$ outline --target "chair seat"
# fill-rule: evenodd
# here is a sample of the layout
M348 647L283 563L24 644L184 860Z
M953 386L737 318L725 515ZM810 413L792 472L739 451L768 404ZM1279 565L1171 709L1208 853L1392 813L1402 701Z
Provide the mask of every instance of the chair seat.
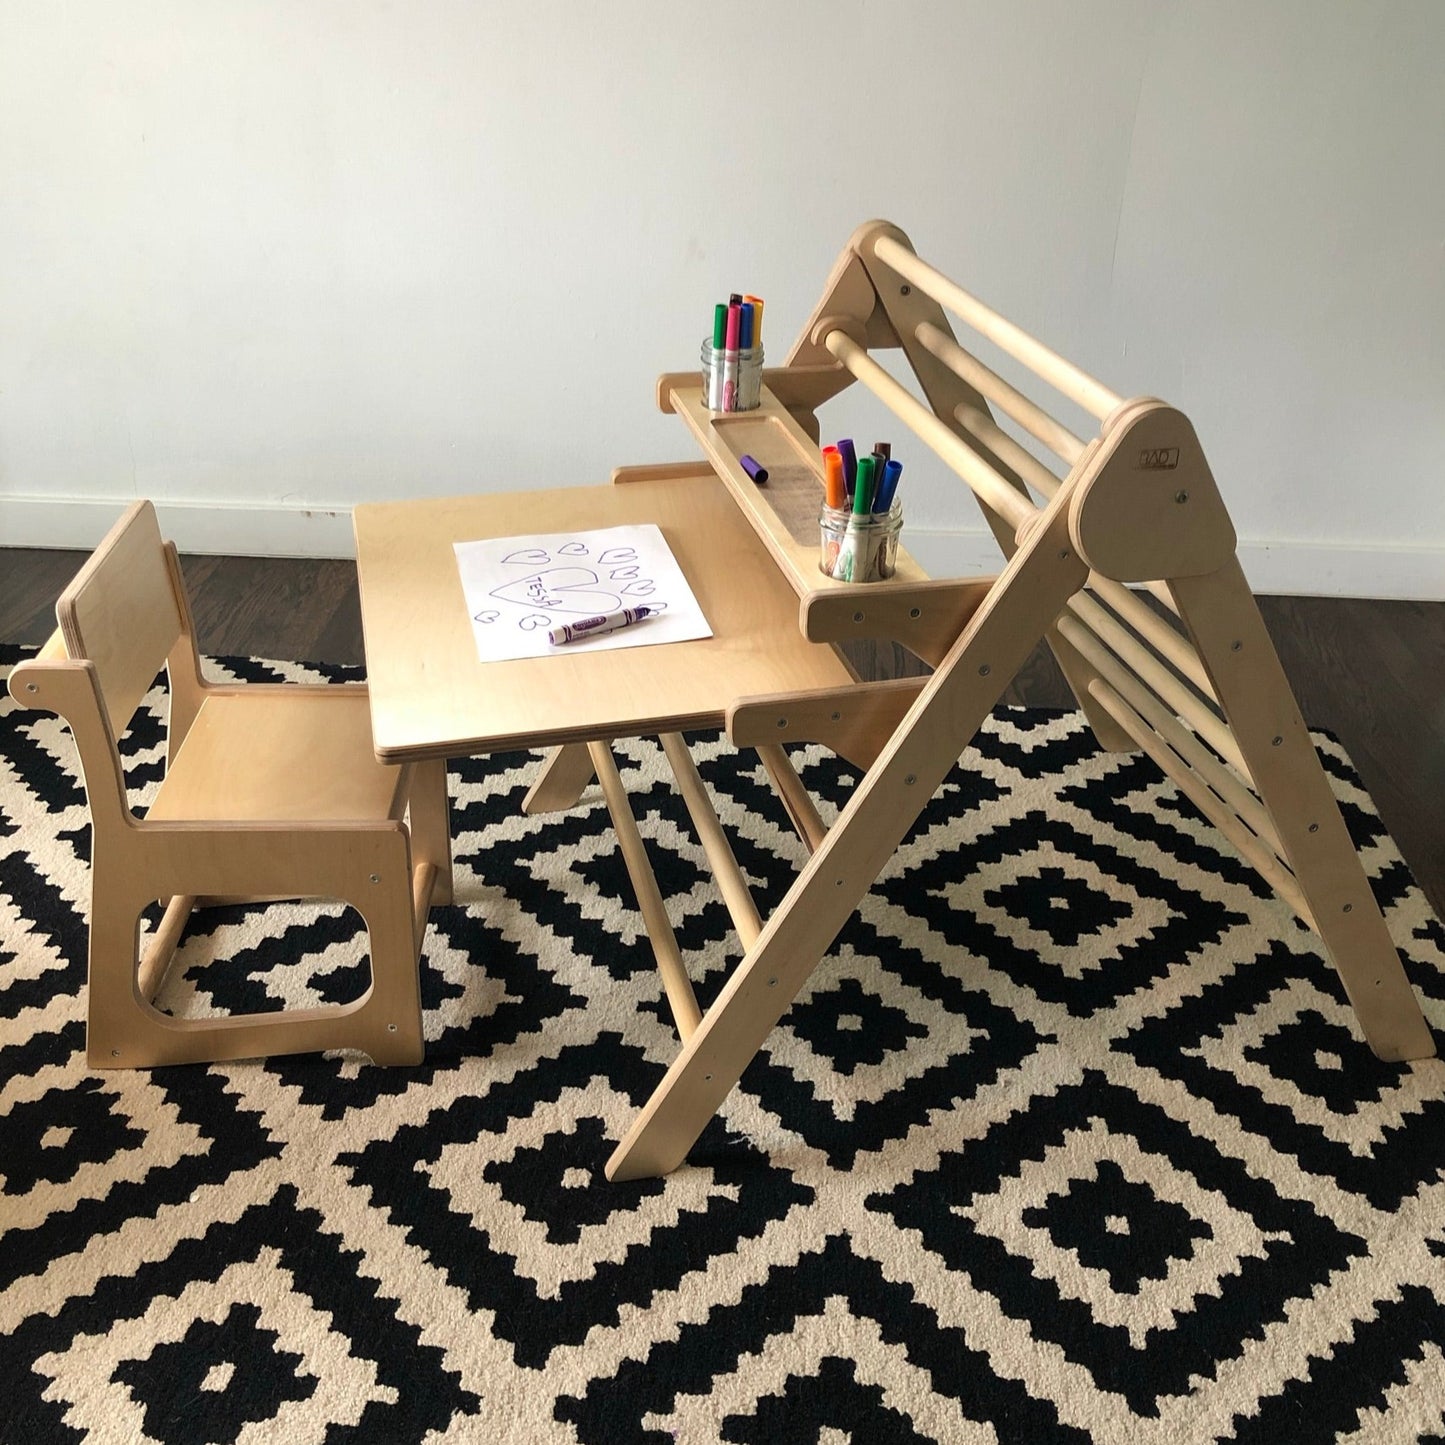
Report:
M404 768L377 763L373 750L367 690L359 686L288 686L274 690L253 686L242 691L210 695L205 699L148 813L148 821L370 821L398 817L404 805Z

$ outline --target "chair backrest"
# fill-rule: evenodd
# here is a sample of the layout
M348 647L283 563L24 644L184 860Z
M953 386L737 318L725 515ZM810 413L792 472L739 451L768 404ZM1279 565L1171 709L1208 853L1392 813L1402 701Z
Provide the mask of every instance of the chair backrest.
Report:
M153 505L140 500L127 511L58 599L56 612L68 656L94 664L113 737L119 738L186 628Z

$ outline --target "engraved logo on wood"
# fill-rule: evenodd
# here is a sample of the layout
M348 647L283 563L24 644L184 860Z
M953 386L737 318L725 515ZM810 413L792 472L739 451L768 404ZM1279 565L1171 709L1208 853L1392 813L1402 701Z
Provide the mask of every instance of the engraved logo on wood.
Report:
M1138 470L1171 470L1177 467L1179 460L1179 448L1150 448L1139 451Z

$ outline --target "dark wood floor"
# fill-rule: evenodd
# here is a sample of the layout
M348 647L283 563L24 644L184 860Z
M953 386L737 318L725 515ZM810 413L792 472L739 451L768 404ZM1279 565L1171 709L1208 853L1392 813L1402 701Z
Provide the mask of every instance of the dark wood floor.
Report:
M1439 914L1445 915L1445 603L1267 597L1260 604L1307 721L1337 734L1351 754L1388 828ZM352 562L205 556L184 559L203 651L351 663L362 662L360 615ZM40 643L53 627L53 601L83 560L82 552L0 548L0 641ZM1071 697L1047 652L1038 651L1005 696L1007 701L1046 706L1071 706ZM890 676L910 670L901 649L881 647L854 657L865 676Z

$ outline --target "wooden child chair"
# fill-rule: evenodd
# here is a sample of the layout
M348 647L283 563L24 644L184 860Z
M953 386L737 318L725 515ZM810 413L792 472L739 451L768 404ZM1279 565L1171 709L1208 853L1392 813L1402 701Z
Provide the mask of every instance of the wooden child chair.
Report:
M451 900L451 873L444 762L380 765L373 754L366 685L214 685L201 676L190 610L174 545L162 542L153 506L142 500L128 510L56 603L59 627L36 657L15 667L8 688L22 706L53 711L68 723L78 748L93 827L87 1057L93 1067L138 1067L350 1047L386 1064L417 1063L424 1055L417 963L431 903ZM355 907L368 926L372 982L363 997L342 1005L203 1019L170 1018L153 1007L189 914L200 903L309 898L339 899ZM144 819L130 809L117 743L163 664L170 677L166 775ZM156 898L168 903L143 958L138 959L139 914Z
M1373 1052L1392 1062L1428 1056L1435 1048L1235 554L1235 532L1189 419L1157 398L1121 398L922 261L897 227L872 221L851 237L786 364L763 373L762 406L745 414L709 412L699 373L664 374L657 387L660 407L681 417L799 599L798 629L814 643L875 636L901 642L934 668L927 679L735 699L726 717L732 743L760 749L812 856L771 918L740 932L744 956L701 1021L680 1020L681 1049L607 1166L615 1180L658 1175L675 1168L755 1055L1036 643L1047 638L1103 749L1145 751L1306 925L1322 938ZM927 579L901 549L894 579L858 587L821 575L817 565L817 515L822 486L816 407L856 381L868 389L972 489L1008 561L997 578ZM833 826L824 830L778 744L818 740L867 769ZM1097 433L1082 437L958 342L944 309L1098 423ZM564 752L551 765L565 800L584 761ZM925 401L877 361L882 350L900 352ZM1037 454L999 426L994 408L1039 446ZM769 472L768 486L757 486L741 463L745 454ZM1165 607L1161 616L1132 589L1141 585Z

